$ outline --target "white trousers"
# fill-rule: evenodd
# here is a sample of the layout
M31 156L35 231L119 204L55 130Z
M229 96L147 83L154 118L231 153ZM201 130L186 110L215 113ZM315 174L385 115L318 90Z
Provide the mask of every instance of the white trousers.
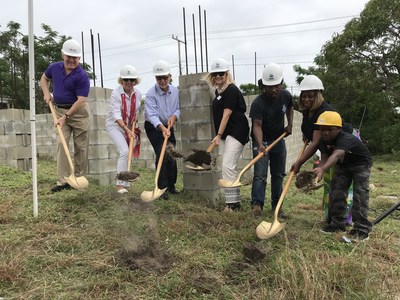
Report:
M129 144L127 142L125 138L125 134L124 130L117 125L118 124L112 125L106 127L110 137L115 145L116 145L119 156L117 163L117 173L119 173L123 171L127 171L128 165ZM116 180L116 185L119 185L127 187L131 184L129 182L120 180Z
M218 152L222 157L222 178L231 181L235 181L238 174L237 169L237 163L239 158L243 151L244 147L242 144L233 137L228 135L225 140L221 139L218 147ZM226 203L235 203L240 202L240 188L237 187L233 188L223 188L224 192L225 198Z

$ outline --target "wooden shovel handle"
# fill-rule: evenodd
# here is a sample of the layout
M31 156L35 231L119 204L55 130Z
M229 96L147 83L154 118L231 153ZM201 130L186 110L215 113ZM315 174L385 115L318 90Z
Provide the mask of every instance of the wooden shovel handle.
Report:
M128 166L127 171L130 171L131 167L131 163L133 152L133 148L135 137L134 128L135 130L136 121L134 117L132 123L131 131L133 135L131 136L130 137L129 147L128 160Z
M168 140L168 136L167 135L164 139L163 145L161 150L159 160L157 166L157 168L155 176L155 186L158 187L158 180L160 172L163 162L165 154L167 144ZM168 130L170 130L172 126L169 123L168 128Z
M206 150L206 152L210 153L214 148L216 146L215 142L212 142L208 147Z
M247 164L239 174L239 178L253 165L259 160L267 153L268 153L270 149L271 149L282 139L286 136L286 132L280 136L263 151L265 152L261 152Z
M62 131L61 126L57 123L56 125L58 133L66 155L71 169L71 174L75 175L74 167L70 154L68 147L66 143L65 138ZM50 102L48 103L54 122L57 122L57 117L52 101L48 101Z
M291 171L290 173L287 181L282 192L274 212L274 219L278 220L277 219L278 217L278 213L281 206L284 198L290 186L292 180L294 176L294 171ZM300 151L297 157L296 161L299 159L304 152L307 146L308 142L304 142L303 146Z

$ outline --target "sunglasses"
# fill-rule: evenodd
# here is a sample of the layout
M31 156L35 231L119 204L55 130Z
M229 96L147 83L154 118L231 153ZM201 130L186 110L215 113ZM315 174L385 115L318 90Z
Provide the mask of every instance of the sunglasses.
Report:
M161 81L161 80L165 80L165 81L169 79L169 76L156 76L156 80Z
M222 77L227 73L225 72L214 72L216 73L211 73L212 78L213 77L216 77L218 74L221 78Z
M123 81L126 82L130 81L131 82L136 82L136 79L124 78Z

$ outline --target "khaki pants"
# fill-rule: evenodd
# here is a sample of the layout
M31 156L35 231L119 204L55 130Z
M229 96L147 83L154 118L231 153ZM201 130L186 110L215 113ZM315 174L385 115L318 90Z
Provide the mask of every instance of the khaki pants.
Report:
M67 145L69 145L71 135L73 139L74 149L73 161L75 170L74 169L75 176L86 176L87 172L88 153L89 141L90 111L88 103L85 103L76 113L67 120L62 129ZM62 185L66 183L64 177L69 177L71 174L71 170L70 165L59 137L58 135L57 162L57 185ZM69 109L56 108L57 117L59 118L66 113Z

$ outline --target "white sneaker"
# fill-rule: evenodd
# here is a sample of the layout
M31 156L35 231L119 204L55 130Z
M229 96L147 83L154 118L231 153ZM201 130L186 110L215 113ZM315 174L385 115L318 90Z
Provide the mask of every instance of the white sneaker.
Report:
M128 190L124 188L116 191L120 194L124 194L128 192Z

